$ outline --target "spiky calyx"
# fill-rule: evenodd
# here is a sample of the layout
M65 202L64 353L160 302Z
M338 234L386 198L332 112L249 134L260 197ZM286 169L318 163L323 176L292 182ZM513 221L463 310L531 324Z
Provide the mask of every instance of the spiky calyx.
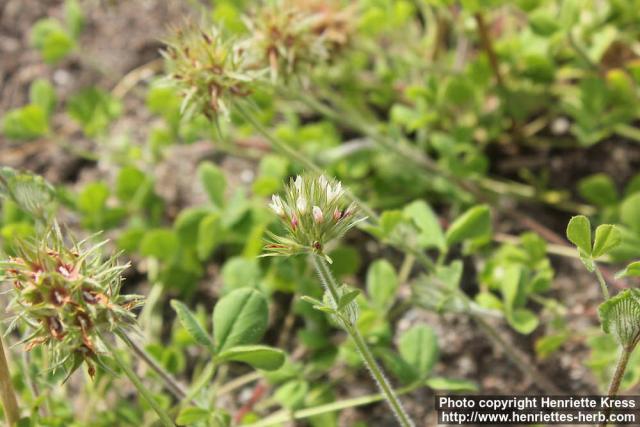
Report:
M92 246L86 240L67 247L59 228L55 223L42 239L21 243L18 247L18 255L0 263L5 281L13 284L13 298L8 308L14 315L12 326L23 322L28 328L28 334L24 341L27 352L37 346L45 346L51 356L54 369L63 368L70 374L85 362L92 377L95 372L95 366L105 349L99 334L120 328L126 330L135 327L135 315L131 310L143 304L142 297L134 295L121 295L122 273L129 265L118 265L114 256L104 262L99 251L105 242Z
M166 59L170 78L182 92L183 98L182 111L188 114L203 112L210 119L228 116L230 99L248 96L251 92L251 83L260 73L250 67L245 49L239 45L223 39L220 31L214 27L206 29L190 25L176 31L174 37L167 42L167 47L163 54Z
M276 195L272 196L271 208L280 218L285 230L284 235L270 234L270 241L265 247L268 255L281 255L288 256L303 253L314 253L324 255L324 247L331 241L340 237L347 231L366 218L361 216L355 203L347 205L344 200L342 185L338 182L333 182L322 176L298 176L290 181L286 187L283 196Z
M352 17L353 7L343 7L339 1L316 1L280 0L264 5L255 11L248 24L252 37L246 41L251 52L257 55L257 61L264 61L269 69L273 82L281 77L286 80L306 66L310 67L329 60L348 43L353 33Z

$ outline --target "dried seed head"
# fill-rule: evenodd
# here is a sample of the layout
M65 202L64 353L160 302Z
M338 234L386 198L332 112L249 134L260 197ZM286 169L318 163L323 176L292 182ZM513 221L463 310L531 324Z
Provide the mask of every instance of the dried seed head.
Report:
M294 0L278 0L265 4L256 10L248 20L249 29L253 36L247 42L259 61L263 61L269 69L273 81L282 78L286 80L294 74L300 74L301 68L310 67L328 61L338 53L350 41L355 26L354 7L344 7L340 1Z
M342 185L338 182L331 182L324 176L298 176L289 182L282 197L272 198L272 206L276 200L282 201L282 211L285 215L279 215L285 228L283 235L270 234L270 241L265 247L269 255L291 255L310 252L322 253L328 242L341 236L347 231L365 218L357 215L357 209L355 204L345 206Z
M17 248L19 256L0 262L0 270L5 270L5 281L13 284L13 297L8 309L15 314L15 322L24 322L30 330L24 346L28 350L44 344L51 353L54 368L62 367L70 373L84 361L90 372L95 371L94 363L98 361L102 346L100 334L121 328L126 330L135 327L135 315L130 311L142 304L142 297L130 295L120 295L122 280L121 274L128 266L118 265L113 257L105 262L98 253L105 242L92 246L86 240L67 248L58 225L54 224L43 239L20 243Z
M232 98L245 97L251 92L251 83L260 73L249 66L246 51L238 45L224 39L217 28L205 29L192 25L188 25L176 32L173 38L167 42L167 47L163 54L167 62L167 67L173 83L180 89L184 97L181 111L188 114L202 113L212 119L222 116L227 118L229 113L228 107Z

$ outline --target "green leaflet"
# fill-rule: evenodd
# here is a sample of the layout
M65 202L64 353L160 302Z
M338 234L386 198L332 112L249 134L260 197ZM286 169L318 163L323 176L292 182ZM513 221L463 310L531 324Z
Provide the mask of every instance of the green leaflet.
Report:
M640 337L640 291L636 289L627 289L606 301L600 305L598 311L604 333L612 333L623 347L630 348L634 348Z

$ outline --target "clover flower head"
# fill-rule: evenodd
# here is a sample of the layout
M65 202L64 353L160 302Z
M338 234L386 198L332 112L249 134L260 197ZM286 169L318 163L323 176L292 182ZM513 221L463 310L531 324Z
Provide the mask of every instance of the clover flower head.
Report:
M260 73L249 66L246 50L238 44L223 39L220 31L214 27L207 29L190 24L175 31L175 35L167 43L166 49L162 52L167 61L170 79L181 91L184 98L181 109L188 114L201 112L211 119L216 118L221 115L226 118L229 113L229 105L234 98L245 97L251 93L251 83Z
M324 254L324 249L329 242L340 237L347 231L366 218L361 216L355 203L347 204L344 199L344 190L339 182L332 182L323 176L308 176L304 175L291 179L284 191L282 197L276 195L272 197L271 207L281 219L285 232L281 235L270 233L268 243L265 248L268 256L282 255L286 256L304 253L311 253ZM275 200L282 201L281 207Z
M246 42L251 44L252 51L257 56L256 60L266 62L270 71L272 82L281 77L285 79L299 71L302 66L312 66L327 61L340 49L347 44L353 31L353 7L344 7L339 1L275 0L257 9L247 21L248 29L254 35Z
M92 246L86 241L67 246L64 241L59 227L54 224L43 239L19 243L16 256L0 263L0 271L4 272L4 281L13 284L13 297L7 309L14 313L11 328L20 323L25 324L30 331L24 341L27 352L38 346L45 346L52 356L53 369L64 368L70 376L84 361L91 376L95 375L95 363L101 363L98 356L105 351L100 334L118 329L125 330L136 328L135 316L132 310L143 303L143 298L135 295L121 295L122 273L129 266L116 264L115 257L104 261L99 252L106 241Z

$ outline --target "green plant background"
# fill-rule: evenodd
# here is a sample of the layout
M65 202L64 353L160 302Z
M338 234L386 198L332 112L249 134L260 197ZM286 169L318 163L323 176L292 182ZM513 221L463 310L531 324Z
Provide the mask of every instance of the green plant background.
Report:
M332 58L305 66L289 81L254 83L241 111L230 107L229 117L214 121L200 113L181 115L182 95L169 81L159 51L174 27L186 21L216 23L230 41L252 36L244 22L264 3L255 1L177 2L9 1L0 22L8 35L0 44L9 53L0 65L0 165L42 174L55 188L56 214L81 238L100 231L111 240L109 250L132 262L123 292L147 295L147 305L138 315L146 351L188 388L197 387L197 404L178 404L152 371L136 369L161 405L174 411L180 425L243 425L271 419L280 426L293 414L309 425L393 425L393 418L377 399L354 346L335 325L299 297L323 298L321 286L306 259L259 258L267 231L277 231L276 219L266 204L291 176L309 171L309 161L342 183L377 215L328 250L337 279L361 290L359 327L414 418L425 425L434 423L433 396L436 391L506 394L526 391L592 393L605 391L617 356L615 340L598 329L598 283L581 265L578 252L563 237L570 217L583 213L595 224L615 224L621 232L621 244L600 260L612 293L637 283L637 279L615 279L613 274L640 255L639 45L640 2L580 0L500 1L359 0L353 4L330 2L325 6L348 11L349 43ZM44 352L35 350L24 357L19 344L9 350L15 385L32 426L70 426L155 425L154 412L124 379L100 372L93 381L80 371L62 386L63 373L49 373ZM234 344L261 347L259 360L247 365L247 348L232 354L216 332L238 309L215 318L219 300L251 290L265 300L258 332ZM10 199L1 199L0 242L3 253L13 255L17 240L35 234L34 220ZM640 381L636 351L622 386L633 393ZM271 137L300 154L305 162L274 145ZM272 360L286 359L282 368L267 372ZM25 331L15 331L6 338L14 345ZM226 362L207 378L215 358Z

